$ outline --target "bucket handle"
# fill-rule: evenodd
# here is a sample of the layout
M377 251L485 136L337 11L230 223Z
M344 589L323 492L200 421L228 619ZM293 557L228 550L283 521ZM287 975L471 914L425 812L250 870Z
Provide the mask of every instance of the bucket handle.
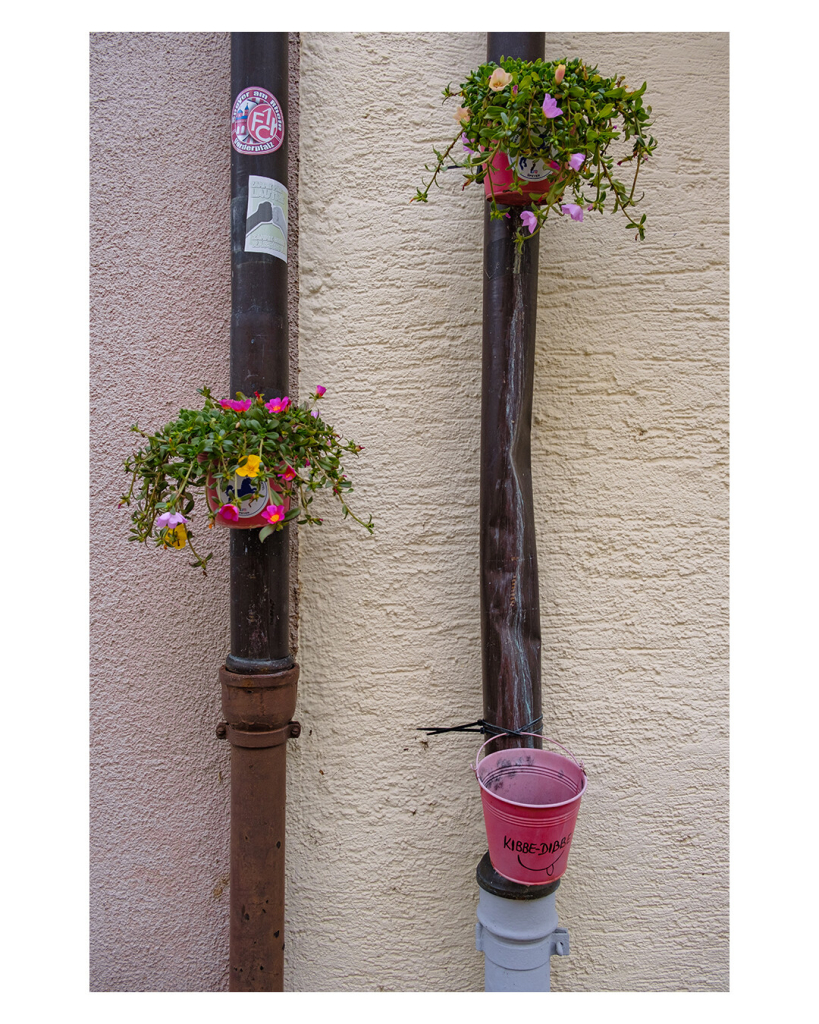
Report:
M557 741L547 737L542 737L540 734L525 732L514 733L514 735L535 737L552 743L564 750L578 766L585 776L586 774L585 769L582 761L578 760L568 749ZM501 733L491 737L483 743L476 753L475 763L469 766L476 775L479 762L479 757L483 748L494 740L511 735L510 733Z

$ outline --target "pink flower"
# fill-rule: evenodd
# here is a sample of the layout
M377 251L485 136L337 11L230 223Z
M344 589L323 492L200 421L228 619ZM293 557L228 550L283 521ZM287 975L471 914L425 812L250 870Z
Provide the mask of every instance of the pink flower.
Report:
M313 409L310 414L313 418L318 418L319 414L319 413L317 409Z
M271 525L275 525L275 524L283 521L285 516L285 505L278 506L272 504L262 511L261 516Z
M277 413L284 412L291 405L291 400L286 396L281 398L275 397L265 404L265 408L271 413Z
M289 482L296 478L297 474L293 468L288 465L284 473L279 473L278 476L286 482Z
M537 218L535 214L529 211L523 211L520 216L521 222L528 230L530 234L533 233L537 226Z
M316 386L316 393L318 397L322 397L326 392L326 388L322 386L318 385L320 386Z
M581 153L574 153L569 160L569 165L574 171L578 171L585 161L585 154Z
M160 528L167 528L172 529L179 525L189 523L189 521L186 517L179 513L163 512L156 520L156 526Z
M563 214L569 216L576 221L582 222L584 216L582 207L576 204L566 204L561 207Z
M219 403L223 409L230 409L237 412L241 412L248 411L251 407L252 403L252 399L246 399L241 401L229 399L221 400Z
M548 92L545 96L542 107L545 118L555 118L563 113L562 109L557 106L557 102Z
M549 163L550 168L554 169L558 169L560 168L560 164L554 160L550 160Z
M225 504L218 509L218 514L226 521L237 522L239 518L239 510L234 504Z

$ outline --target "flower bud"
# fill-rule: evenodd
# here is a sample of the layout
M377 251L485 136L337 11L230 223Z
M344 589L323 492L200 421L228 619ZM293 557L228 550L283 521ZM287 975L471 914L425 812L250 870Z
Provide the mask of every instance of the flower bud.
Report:
M561 64L557 68L555 72L555 80L556 84L560 84L562 82L565 75L566 69L565 65Z

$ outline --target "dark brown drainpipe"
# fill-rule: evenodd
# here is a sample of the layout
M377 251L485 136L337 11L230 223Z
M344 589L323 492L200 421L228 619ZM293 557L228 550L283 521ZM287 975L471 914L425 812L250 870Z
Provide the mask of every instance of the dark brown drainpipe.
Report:
M484 233L483 343L480 512L480 581L484 720L497 726L519 730L535 722L532 732L539 731L541 711L541 644L538 579L530 454L538 273L539 236L525 242L522 254L516 254L513 238L520 223L520 207L509 207L509 219L491 220L486 202ZM487 33L487 61L499 62L502 56L533 60L544 57L545 33ZM478 865L478 883L493 894L515 899L531 899L550 895L558 886L522 886L504 879L493 870L487 853ZM488 750L526 746L541 748L540 739L511 737L495 741Z
M289 529L282 530L260 543L258 530L231 530L231 650L220 673L225 724L219 730L231 743L230 960L230 991L283 991L286 741L301 730L293 719L299 670L289 651ZM287 262L266 252L245 252L248 208L248 175L258 175L288 186L288 33L233 33L231 37L231 107L244 89L258 86L274 96L283 115L284 137L275 151L252 154L231 149L231 249L232 253L231 392L262 393L268 398L287 394L289 375Z

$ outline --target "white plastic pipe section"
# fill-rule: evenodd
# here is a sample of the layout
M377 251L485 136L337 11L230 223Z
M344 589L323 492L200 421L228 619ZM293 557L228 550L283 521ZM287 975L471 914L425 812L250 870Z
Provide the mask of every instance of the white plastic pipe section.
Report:
M480 887L476 929L476 949L485 955L485 992L550 992L550 957L554 954L565 956L569 954L569 937L567 929L558 927L558 918L555 904L556 892L539 899L520 900L498 897Z

